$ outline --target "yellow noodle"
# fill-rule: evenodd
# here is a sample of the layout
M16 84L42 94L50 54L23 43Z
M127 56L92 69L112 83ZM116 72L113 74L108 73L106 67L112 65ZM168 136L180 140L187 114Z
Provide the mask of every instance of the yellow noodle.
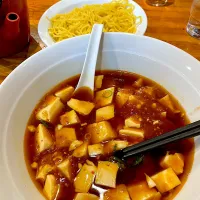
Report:
M143 21L141 16L135 16L133 13L134 9L135 9L133 5L128 2L128 0L114 0L109 3L100 4L86 5L81 8L74 8L71 12L64 14L58 14L49 20L51 24L48 31L50 35L56 43L57 42L69 38L90 33L94 24L104 24L104 32L122 32L135 33L139 24Z

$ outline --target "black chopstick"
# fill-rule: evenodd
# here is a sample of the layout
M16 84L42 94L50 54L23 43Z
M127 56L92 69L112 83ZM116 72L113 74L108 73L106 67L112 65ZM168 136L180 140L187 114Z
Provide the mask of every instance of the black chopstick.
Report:
M183 127L179 128L169 132L156 137L145 141L137 144L133 146L129 147L128 147L124 149L123 150L124 153L132 150L134 146L134 149L140 148L142 146L148 145L152 143L154 143L161 140L166 139L169 137L171 137L178 134L181 134L190 130L193 130L195 128L200 127L200 120L199 120L195 122L187 125Z
M194 137L200 135L200 121L198 121L193 123L192 123L183 127L179 128L175 130L162 135L143 142L137 144L126 148L120 151L118 151L116 152L116 156L121 157L119 158L125 159L129 157L133 156L137 154L141 154L142 153L161 146L174 142L178 140Z

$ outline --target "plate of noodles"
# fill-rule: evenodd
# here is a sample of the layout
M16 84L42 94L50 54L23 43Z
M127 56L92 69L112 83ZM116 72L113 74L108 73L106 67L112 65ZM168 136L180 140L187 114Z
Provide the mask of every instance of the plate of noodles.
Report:
M74 1L70 0L65 0L57 3L50 7L42 16L39 22L38 28L38 32L41 39L47 46L49 46L57 42L74 37L82 35L88 34L92 31L92 26L97 23L100 24L104 24L104 32L121 32L132 33L138 35L142 35L145 33L147 26L147 17L144 10L136 3L130 0L78 0Z

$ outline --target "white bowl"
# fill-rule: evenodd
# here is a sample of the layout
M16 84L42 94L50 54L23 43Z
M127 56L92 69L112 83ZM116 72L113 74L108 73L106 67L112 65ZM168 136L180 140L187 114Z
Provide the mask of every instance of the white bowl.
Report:
M52 6L44 13L40 19L38 26L38 32L41 39L46 45L47 46L49 46L55 44L55 43L48 33L48 29L50 26L50 22L48 19L52 18L54 16L59 13L66 13L72 10L77 7L81 7L85 5L86 4L101 4L106 3L112 1L110 0L77 0L73 1L69 0L65 0L57 3ZM142 22L138 27L137 32L134 34L139 35L143 35L145 32L147 28L147 17L145 12L144 11L138 4L131 0L129 0L131 4L133 4L135 7L134 14L137 16L141 16L142 18Z
M0 91L0 152L0 199L5 200L41 200L45 198L38 192L29 175L24 160L23 144L25 128L31 113L42 96L54 86L64 80L81 72L89 37L89 34L64 41L45 49L39 52L25 61L10 74L2 84ZM177 48L161 41L151 38L143 36L136 36L131 34L113 33L105 33L102 42L102 47L97 66L98 69L116 69L125 70L143 75L161 84L177 98L185 109L191 121L195 121L200 118L200 111L197 109L200 104L200 81L199 77L200 71L200 65L198 61L188 54ZM200 153L199 148L200 142L196 138L196 146L195 159L191 174L189 176L188 180L181 191L175 199L180 200L190 199L195 200L200 199L199 194L200 166Z

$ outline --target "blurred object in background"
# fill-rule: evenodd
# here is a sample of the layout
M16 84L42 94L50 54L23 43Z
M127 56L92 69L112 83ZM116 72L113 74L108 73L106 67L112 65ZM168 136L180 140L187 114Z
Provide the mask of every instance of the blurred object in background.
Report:
M193 0L193 3L191 8L190 15L186 30L187 30L188 33L193 37L200 39L200 0Z
M28 12L27 4L26 0L0 0L0 57L5 57L19 52L28 44L30 35L29 19Z
M147 4L151 5L152 6L163 6L167 5L168 1L169 0L146 0Z

